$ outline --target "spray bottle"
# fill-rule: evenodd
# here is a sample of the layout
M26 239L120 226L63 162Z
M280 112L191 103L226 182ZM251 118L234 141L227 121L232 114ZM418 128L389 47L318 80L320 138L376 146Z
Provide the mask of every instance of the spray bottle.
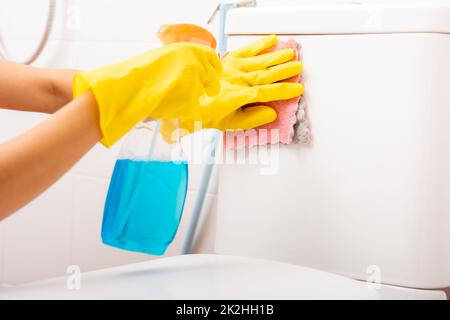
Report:
M161 134L159 121L149 119L138 124L126 137L116 162L109 187L104 209L101 235L103 243L125 250L141 252L154 255L163 255L173 240L177 231L183 211L188 185L188 163L179 138L173 143L168 143ZM165 44L176 42L194 42L210 46L215 49L216 43L214 37L206 30L198 26L187 24L163 25L158 32L159 39Z

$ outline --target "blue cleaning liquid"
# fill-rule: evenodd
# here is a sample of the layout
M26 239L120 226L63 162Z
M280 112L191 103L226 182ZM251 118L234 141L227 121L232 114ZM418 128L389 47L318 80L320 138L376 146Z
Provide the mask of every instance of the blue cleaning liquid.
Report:
M141 161L125 160L117 160L112 176L104 208L102 230L102 240L105 244L131 251L136 251L154 255L162 255L174 238L180 222L186 196L188 179L188 168L186 162Z

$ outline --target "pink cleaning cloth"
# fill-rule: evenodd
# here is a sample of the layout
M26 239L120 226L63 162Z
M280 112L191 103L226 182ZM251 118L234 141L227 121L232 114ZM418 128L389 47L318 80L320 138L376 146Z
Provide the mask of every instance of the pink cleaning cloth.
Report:
M272 122L253 129L236 131L226 131L224 135L224 147L228 149L238 149L246 147L249 148L258 145L281 143L285 144L289 144L294 141L302 143L310 143L310 136L309 125L306 116L306 106L304 102L300 97L287 100L273 101L264 104L276 110L277 114L277 119ZM291 48L295 49L296 53L295 59L300 60L299 50L301 46L293 39L291 38L286 41L279 41L277 45L262 53L270 52L286 48ZM301 82L301 76L297 76L283 81L296 82Z

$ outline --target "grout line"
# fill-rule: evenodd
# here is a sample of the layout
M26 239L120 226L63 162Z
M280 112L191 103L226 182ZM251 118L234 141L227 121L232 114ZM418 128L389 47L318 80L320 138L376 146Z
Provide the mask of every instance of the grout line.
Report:
M75 177L88 178L89 178L106 181L110 181L110 177L107 177L103 175L98 174L98 175L90 173L78 172L70 172L69 174ZM199 189L198 187L188 187L188 192L191 192L198 193ZM207 195L217 196L218 192L216 191L209 191L208 190Z
M208 196L216 196L219 194L216 192L211 192L209 191L205 194ZM199 190L197 189L188 189L188 192L197 194Z
M143 40L128 41L118 40L85 40L65 39L53 39L48 41L48 43L53 45L57 44L72 45L95 45L99 46L110 45L131 45L129 44L136 45L145 45L155 47L159 47L163 45L156 40L155 41Z
M68 265L70 265L74 263L74 238L75 230L74 232L75 224L75 212L74 208L75 200L75 177L73 174L69 174L69 175L71 179L71 189L70 204L69 231L69 258ZM66 274L66 270L64 270L64 274ZM68 267L67 265L66 268Z
M81 172L74 171L69 173L75 177L87 178L91 178L99 180L105 180L109 181L110 180L110 176L100 175L102 174L96 174Z

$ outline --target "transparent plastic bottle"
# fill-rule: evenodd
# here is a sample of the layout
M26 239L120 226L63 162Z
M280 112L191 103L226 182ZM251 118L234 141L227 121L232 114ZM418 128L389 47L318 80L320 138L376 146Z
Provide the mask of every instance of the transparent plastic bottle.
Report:
M106 244L126 250L142 252L155 255L163 255L175 236L182 214L187 191L188 179L188 170L187 159L184 153L179 139L174 143L167 143L163 138L159 130L160 126L158 121L144 121L137 125L127 136L120 153L113 172L104 209L102 228L102 241ZM192 42L210 46L215 49L216 41L213 35L208 31L198 26L190 24L162 25L157 34L159 38L164 45L176 42Z
M187 190L188 178L188 166L180 141L173 143L167 143L162 137L159 130L160 126L158 121L148 121L140 123L127 135L114 168L104 208L102 231L102 240L105 244L131 251L136 251L154 255L162 255L174 238L182 215Z

